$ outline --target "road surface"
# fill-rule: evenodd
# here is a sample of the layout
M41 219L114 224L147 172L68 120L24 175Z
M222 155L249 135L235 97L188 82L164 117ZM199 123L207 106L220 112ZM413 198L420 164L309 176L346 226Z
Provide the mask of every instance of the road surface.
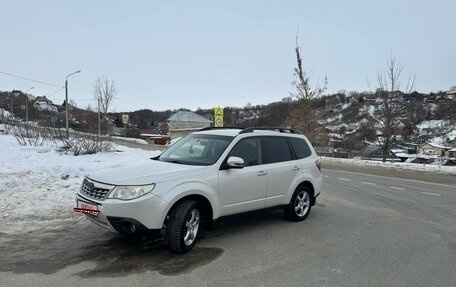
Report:
M281 211L250 213L225 219L218 223L213 231L207 233L195 249L185 255L172 255L164 248L163 242L144 239L132 240L106 231L84 220L76 220L71 224L40 232L34 232L17 237L1 234L5 240L0 246L0 286L237 286L456 286L456 186L349 172L325 169L323 192L306 221L295 223L286 221Z

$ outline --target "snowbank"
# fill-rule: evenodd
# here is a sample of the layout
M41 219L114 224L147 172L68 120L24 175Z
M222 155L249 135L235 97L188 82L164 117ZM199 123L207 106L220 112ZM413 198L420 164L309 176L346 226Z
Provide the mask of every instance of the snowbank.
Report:
M130 138L124 137L112 136L112 139L121 140L123 141L135 143L144 145L148 145L148 144L145 140L136 138Z
M383 163L382 161L367 160L357 159L349 159L326 157L320 157L322 160L327 161L346 163L355 165L366 166L373 166L391 168L400 169L421 170L439 172L443 172L447 173L456 174L456 166L443 166L439 163L427 164L420 164L401 162L387 162Z
M423 121L415 126L420 130L423 129L436 129L443 128L449 124L449 121L441 120L425 120L427 121Z
M85 175L94 171L116 165L117 166L158 155L161 151L148 151L120 146L115 146L115 152L78 156L59 154L51 144L38 147L18 146L14 137L7 135L0 135L0 205L2 224L0 232L9 233L20 233L48 226L49 228L63 221L81 217L73 212L75 194L76 194Z

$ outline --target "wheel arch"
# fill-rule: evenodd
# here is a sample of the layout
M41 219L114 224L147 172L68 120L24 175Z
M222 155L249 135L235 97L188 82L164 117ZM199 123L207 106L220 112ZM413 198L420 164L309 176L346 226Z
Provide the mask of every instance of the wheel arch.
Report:
M166 214L163 220L165 224L169 214L174 207L180 203L186 200L191 200L196 201L200 204L205 224L208 223L212 222L214 214L214 209L212 204L210 200L205 196L201 194L197 193L190 193L183 196L176 200L171 204L169 206L165 214Z
M314 181L313 175L311 173L307 172L302 172L304 173L301 173L294 179L293 184L291 184L287 193L284 199L283 204L286 205L289 203L296 189L302 186L307 187L311 192L311 202L313 206L315 203L315 192L317 188L318 190L318 181Z
M295 188L306 187L308 190L309 188L311 198L310 198L312 207L314 204L315 206L315 190L314 186L310 181L307 180L303 181Z

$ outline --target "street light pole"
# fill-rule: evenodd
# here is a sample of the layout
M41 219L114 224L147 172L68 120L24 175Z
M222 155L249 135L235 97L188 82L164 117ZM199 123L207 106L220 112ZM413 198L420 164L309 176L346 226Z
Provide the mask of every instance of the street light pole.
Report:
M98 99L98 135L101 136L101 124L100 109L100 99Z
M28 139L29 136L29 131L28 127L29 123L28 106L28 92L35 87L32 87L30 88L25 92L26 100L25 106L26 112L26 133Z
M68 109L68 77L77 73L79 73L82 71L78 70L66 76L65 85L65 109L66 127L66 137L68 140L69 136L69 126Z

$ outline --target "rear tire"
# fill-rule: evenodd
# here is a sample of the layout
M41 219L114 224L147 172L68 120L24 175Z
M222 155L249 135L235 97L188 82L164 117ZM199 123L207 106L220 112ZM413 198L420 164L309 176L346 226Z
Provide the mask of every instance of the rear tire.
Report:
M284 212L288 220L295 221L301 221L305 219L309 214L311 210L311 199L312 193L307 187L303 186L298 186L293 195L291 199L289 204L284 208Z
M166 241L170 250L177 253L185 253L191 250L194 246L202 228L201 220L202 214L201 209L197 201L191 200L184 200L173 207L169 215L168 222L166 226Z

